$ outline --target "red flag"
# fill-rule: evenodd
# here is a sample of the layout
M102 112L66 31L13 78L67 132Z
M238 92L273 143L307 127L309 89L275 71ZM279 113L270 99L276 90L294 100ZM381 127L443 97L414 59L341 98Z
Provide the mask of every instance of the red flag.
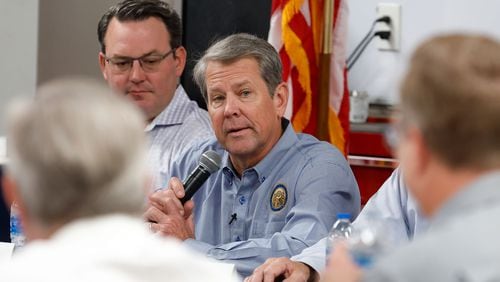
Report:
M291 95L287 115L292 121L293 126L297 131L312 134L316 133L319 87L319 55L321 51L324 12L323 8L324 0L273 0L272 5L270 30L268 40L278 51L283 63L283 79L288 82ZM349 95L347 85L347 77L345 61L346 57L347 17L347 4L345 0L334 0L333 31L333 50L330 63L329 103L329 130L330 142L346 154L346 142L349 130Z

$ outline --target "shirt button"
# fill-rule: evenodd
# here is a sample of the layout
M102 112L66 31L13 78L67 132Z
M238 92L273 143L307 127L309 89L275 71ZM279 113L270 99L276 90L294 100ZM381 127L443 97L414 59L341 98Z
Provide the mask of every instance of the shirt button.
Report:
M241 205L245 204L246 200L245 196L241 196L239 199L239 201L240 205Z

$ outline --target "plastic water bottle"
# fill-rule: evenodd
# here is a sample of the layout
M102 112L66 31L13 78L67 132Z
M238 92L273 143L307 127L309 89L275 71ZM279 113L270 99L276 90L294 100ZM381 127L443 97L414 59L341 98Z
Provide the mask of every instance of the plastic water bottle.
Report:
M386 238L384 229L373 222L371 225L363 228L357 228L355 233L353 234L349 240L349 247L350 253L353 259L357 264L359 266L363 268L369 268L377 258L387 252L390 248Z
M328 261L332 250L335 245L336 244L341 241L346 241L351 235L352 231L352 227L350 219L350 213L337 213L337 220L332 227L328 235L327 239L326 256L326 260Z
M22 228L20 220L18 207L16 203L15 202L11 205L10 216L10 236L11 242L15 244L15 248L19 248L23 246L24 246L26 239L23 231Z

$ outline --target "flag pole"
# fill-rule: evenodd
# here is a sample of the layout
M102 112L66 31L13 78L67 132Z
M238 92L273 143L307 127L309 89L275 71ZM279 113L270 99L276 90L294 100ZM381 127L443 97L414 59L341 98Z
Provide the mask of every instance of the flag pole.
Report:
M334 0L323 0L324 4L324 15L322 41L322 46L319 58L319 87L318 104L317 127L316 137L321 140L330 142L329 129L329 120L328 116L329 112L329 92L330 70L330 62L333 46L332 36L333 30Z

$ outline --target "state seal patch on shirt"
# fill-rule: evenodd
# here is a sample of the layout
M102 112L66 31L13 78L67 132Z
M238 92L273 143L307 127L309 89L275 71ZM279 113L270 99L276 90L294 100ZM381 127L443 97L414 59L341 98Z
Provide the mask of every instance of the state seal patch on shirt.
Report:
M278 211L282 209L286 204L288 199L287 198L287 189L285 185L283 184L277 184L274 188L272 194L271 193L270 203L271 209L274 211Z

